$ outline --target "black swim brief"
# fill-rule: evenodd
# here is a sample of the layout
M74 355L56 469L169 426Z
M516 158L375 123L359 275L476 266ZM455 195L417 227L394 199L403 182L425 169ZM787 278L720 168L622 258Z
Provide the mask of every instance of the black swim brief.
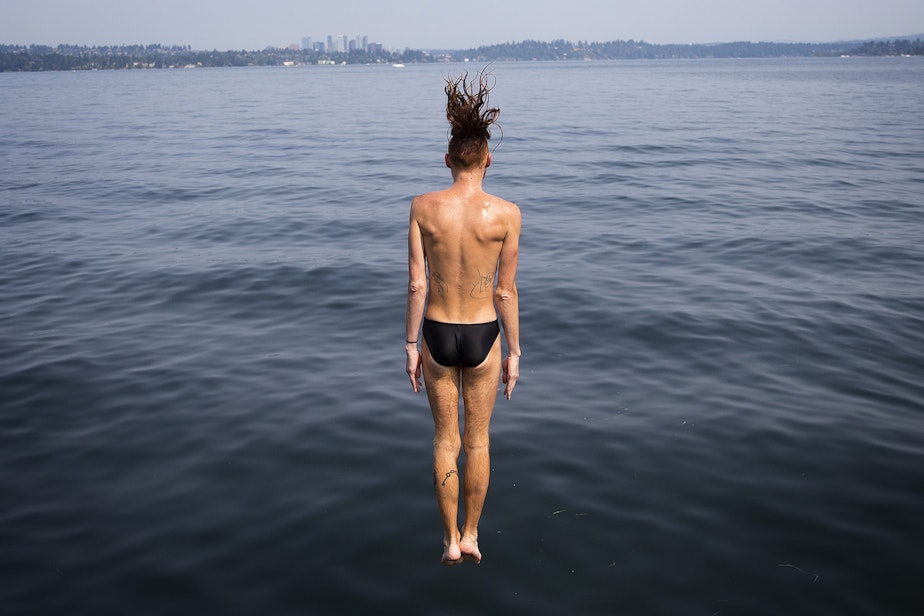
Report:
M424 318L423 327L423 335L431 355L438 364L445 366L457 366L474 367L479 365L485 360L500 332L498 321L476 324L456 324L439 322Z

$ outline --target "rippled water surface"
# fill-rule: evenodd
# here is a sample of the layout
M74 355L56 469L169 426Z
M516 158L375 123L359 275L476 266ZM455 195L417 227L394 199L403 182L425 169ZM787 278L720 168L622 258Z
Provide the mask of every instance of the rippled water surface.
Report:
M502 133L486 187L520 204L524 221L519 279L523 345L522 378L512 401L499 400L492 425L492 483L481 528L482 565L439 567L441 531L429 473L432 426L425 397L412 395L403 370L406 219L411 196L446 184L442 79L470 65L0 74L0 570L4 613L517 614L911 614L924 612L924 291L924 60L858 59L495 64Z

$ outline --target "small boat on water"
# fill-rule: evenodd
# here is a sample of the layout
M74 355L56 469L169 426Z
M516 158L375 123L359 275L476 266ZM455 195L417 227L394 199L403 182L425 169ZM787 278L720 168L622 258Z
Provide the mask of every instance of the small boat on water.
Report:
M397 68L404 68L405 66L404 64L400 63L399 63L392 64L392 67Z

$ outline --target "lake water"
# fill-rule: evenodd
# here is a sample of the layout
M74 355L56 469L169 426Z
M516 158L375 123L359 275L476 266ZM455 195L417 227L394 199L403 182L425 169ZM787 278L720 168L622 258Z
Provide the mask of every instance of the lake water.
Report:
M492 482L481 527L482 565L439 566L441 529L430 480L432 424L425 396L412 394L403 367L407 210L413 195L447 185L443 79L472 65L359 66L22 74L0 74L0 601L7 614L795 614L924 614L924 61L921 57L495 64L494 102L503 110L486 188L519 204L524 214L519 276L523 356L521 380L511 402L499 399L492 424Z

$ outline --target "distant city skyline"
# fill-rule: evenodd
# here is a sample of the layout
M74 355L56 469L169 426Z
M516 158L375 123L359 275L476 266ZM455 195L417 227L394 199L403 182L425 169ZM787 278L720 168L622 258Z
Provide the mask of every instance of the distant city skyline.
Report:
M362 32L388 49L459 49L526 40L610 41L635 39L653 43L711 43L736 41L825 42L903 36L924 32L924 3L919 0L727 0L531 0L510 0L460 11L458 5L421 0L396 0L390 3L368 0L312 5L296 0L266 0L258 4L242 0L160 0L156 3L133 0L44 0L40 2L14 2L2 0L4 17L0 24L0 44L99 45L142 44L188 45L196 49L251 50L300 44L303 38L317 40L320 32L339 34Z
M299 43L291 43L286 46L291 49L297 48L305 50L333 53L343 53L356 50L361 51L381 51L383 47L381 43L371 40L368 35L362 34L350 36L343 34L329 34L319 39L308 36L302 37Z

